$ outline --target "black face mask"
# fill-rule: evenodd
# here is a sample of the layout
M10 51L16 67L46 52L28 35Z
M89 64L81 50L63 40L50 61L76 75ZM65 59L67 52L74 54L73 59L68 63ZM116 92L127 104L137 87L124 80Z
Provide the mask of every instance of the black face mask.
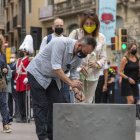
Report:
M24 57L24 53L22 52L20 52L19 55L21 58Z
M135 55L137 53L137 49L133 49L131 52L132 55Z
M59 35L63 33L63 28L55 28L55 33Z
M77 50L77 52L76 53L79 58L84 58L88 55L86 55L82 52L82 48L81 50Z

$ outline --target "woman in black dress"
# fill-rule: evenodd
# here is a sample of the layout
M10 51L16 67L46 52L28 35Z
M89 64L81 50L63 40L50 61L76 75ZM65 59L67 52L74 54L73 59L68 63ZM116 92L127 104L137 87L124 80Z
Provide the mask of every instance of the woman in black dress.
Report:
M127 51L125 57L122 58L119 72L119 75L122 76L121 94L122 96L126 96L127 100L127 104L133 104L134 102L134 97L138 97L139 95L138 84L137 80L138 80L139 61L137 54L137 45L135 44L131 44L127 49Z

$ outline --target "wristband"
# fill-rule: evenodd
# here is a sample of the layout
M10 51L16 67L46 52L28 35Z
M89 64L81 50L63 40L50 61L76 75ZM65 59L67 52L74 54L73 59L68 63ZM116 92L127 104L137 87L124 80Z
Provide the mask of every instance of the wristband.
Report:
M75 97L76 99L76 95L80 93L75 93Z
M128 80L132 78L128 77Z
M126 78L127 79L128 79L127 75Z

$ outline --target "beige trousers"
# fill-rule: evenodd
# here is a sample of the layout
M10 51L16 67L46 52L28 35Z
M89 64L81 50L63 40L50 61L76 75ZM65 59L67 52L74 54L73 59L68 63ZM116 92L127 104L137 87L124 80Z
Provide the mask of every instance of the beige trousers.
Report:
M75 103L92 103L92 100L94 104L95 102L95 91L97 86L98 80L94 81L92 81L82 80L81 82L83 83L84 89L85 100L83 102L79 102L75 97ZM80 91L79 93L81 93Z

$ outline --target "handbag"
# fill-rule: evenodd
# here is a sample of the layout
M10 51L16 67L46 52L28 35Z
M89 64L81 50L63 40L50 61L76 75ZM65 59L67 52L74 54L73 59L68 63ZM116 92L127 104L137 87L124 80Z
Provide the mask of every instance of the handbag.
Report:
M6 92L7 85L6 84L5 76L2 76L2 78L0 78L0 92Z

